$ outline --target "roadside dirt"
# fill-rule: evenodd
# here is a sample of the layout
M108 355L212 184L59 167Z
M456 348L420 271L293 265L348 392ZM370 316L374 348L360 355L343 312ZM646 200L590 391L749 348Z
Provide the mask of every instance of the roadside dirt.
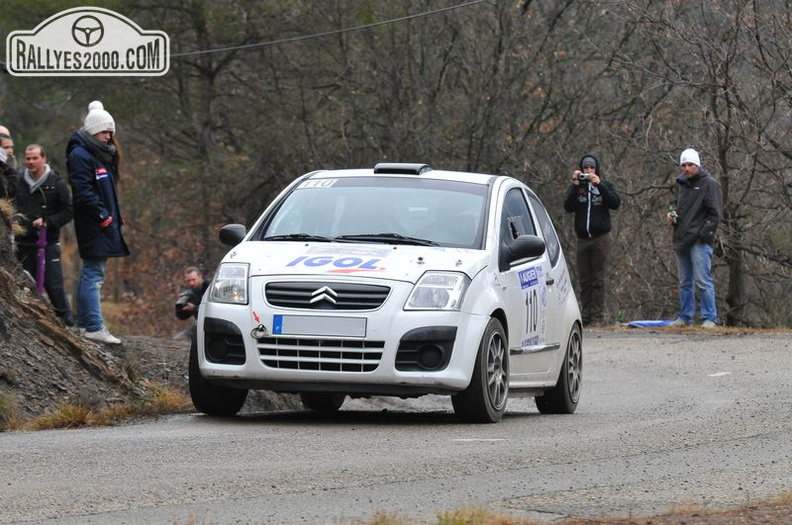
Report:
M142 336L122 336L123 344L116 347L106 347L107 351L113 353L125 363L128 370L136 377L188 393L188 358L190 345L189 340L183 338L175 339L154 338ZM303 408L297 395L281 394L259 391L250 391L243 411L295 410Z
M648 518L605 519L561 522L565 525L783 525L792 523L792 502L783 504L771 504L745 507L729 511L715 512L696 512L672 514L666 514Z

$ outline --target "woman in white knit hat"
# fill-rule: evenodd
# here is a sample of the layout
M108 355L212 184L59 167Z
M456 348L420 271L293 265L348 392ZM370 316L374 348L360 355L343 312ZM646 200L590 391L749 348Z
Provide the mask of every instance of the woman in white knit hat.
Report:
M120 340L109 332L102 317L100 288L104 280L107 258L112 257L124 257L130 253L122 235L122 220L116 188L119 177L119 155L114 138L116 128L113 118L100 101L90 103L83 127L72 135L67 146L67 166L73 199L74 221L82 267L76 294L78 311L76 323L79 328L84 329L86 338L110 344L121 344Z

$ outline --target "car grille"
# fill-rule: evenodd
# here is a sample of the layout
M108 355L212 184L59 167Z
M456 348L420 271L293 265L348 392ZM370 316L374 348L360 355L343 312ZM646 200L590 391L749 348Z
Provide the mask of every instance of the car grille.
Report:
M376 369L381 360L385 341L337 340L298 338L270 338L258 339L258 349L262 363L266 366L273 368L299 370L310 370L355 372L370 372Z
M269 304L276 306L300 309L343 310L368 310L377 308L383 304L390 291L390 287L382 286L342 283L310 282L274 282L267 284L265 289L266 299Z

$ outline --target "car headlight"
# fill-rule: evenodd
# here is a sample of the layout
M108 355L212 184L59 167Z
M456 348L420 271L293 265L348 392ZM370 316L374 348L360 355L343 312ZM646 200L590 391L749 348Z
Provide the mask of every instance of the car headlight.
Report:
M461 306L465 293L469 286L471 280L464 274L452 272L426 272L419 280L409 297L405 306L405 310L459 310Z
M209 296L209 300L213 302L237 304L248 304L247 294L249 265L240 263L222 263L218 269Z

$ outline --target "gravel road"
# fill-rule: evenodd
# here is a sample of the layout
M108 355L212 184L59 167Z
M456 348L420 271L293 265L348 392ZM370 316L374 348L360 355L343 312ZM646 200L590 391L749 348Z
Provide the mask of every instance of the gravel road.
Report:
M300 411L250 412L233 419L213 419L192 413L110 428L0 434L0 522L69 523L359 523L382 511L416 523L429 523L442 511L474 507L541 522L623 516L644 517L684 509L720 510L792 494L792 337L788 334L702 333L690 330L626 331L586 331L583 399L573 416L543 416L535 410L532 399L511 399L505 419L497 425L464 425L456 422L449 399L431 396L415 400L351 400L333 418Z

